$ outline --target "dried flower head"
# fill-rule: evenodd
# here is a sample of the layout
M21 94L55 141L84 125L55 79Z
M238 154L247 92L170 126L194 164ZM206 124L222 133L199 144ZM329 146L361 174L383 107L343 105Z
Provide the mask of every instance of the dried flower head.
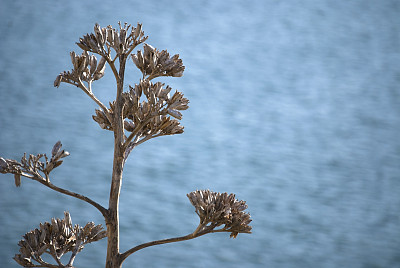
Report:
M62 145L59 140L53 147L52 152L52 156L49 161L49 159L46 154L37 154L36 156L31 154L28 157L25 152L20 162L12 159L5 159L0 156L0 173L9 173L14 174L15 183L17 187L21 185L21 175L27 177L35 177L41 180L48 180L48 176L51 171L55 168L61 165L63 162L62 158L69 156L69 152L61 149ZM40 173L40 172L44 174L44 178Z
M132 59L135 64L144 76L149 76L149 80L156 77L163 76L182 77L185 67L183 64L181 59L179 59L179 53L171 57L169 53L165 50L160 51L147 44L143 44L143 53L140 49L136 54L132 54Z
M83 52L82 55L77 55L73 50L70 54L73 67L72 71L65 71L59 74L54 82L54 87L59 87L61 82L65 82L79 86L78 85L83 81L90 83L103 77L105 72L106 64L106 60L103 56L98 63L96 56L90 54L86 51Z
M251 233L252 226L247 225L252 221L250 218L250 214L243 212L248 207L245 201L240 201L236 199L234 194L221 193L213 192L209 190L197 190L188 194L187 195L190 201L195 208L197 213L200 218L200 224L204 226L204 230L210 232L231 232L230 237L236 238L239 233ZM223 229L214 230L215 227L221 226L224 225Z
M94 27L94 33L88 34L81 38L77 44L80 48L86 51L90 51L101 55L110 57L110 48L114 49L117 55L125 53L129 53L138 45L142 43L147 40L148 36L144 36L144 32L142 30L142 24L138 23L136 27L130 26L132 25L125 23L123 26L119 21L119 30L113 28L110 24L106 27L101 28L100 25L96 23Z
M46 222L36 229L25 234L22 239L18 244L20 248L19 253L15 255L14 260L19 264L25 267L32 267L36 264L32 261L36 261L41 266L34 266L36 267L54 267L43 260L40 256L45 253L50 254L58 262L60 262L60 258L66 253L73 252L68 267L71 267L76 254L84 248L84 245L101 239L107 236L101 225L96 225L92 222L87 223L83 228L78 225L72 225L70 214L68 212L64 212L64 219L52 219L51 222ZM63 268L68 266L59 266Z
M183 133L183 129L178 120L182 120L182 115L180 111L188 109L189 100L184 97L182 93L177 91L170 97L171 87L167 86L163 83L159 82L153 84L150 80L142 80L133 87L129 86L130 90L122 94L124 105L123 114L125 131L135 133L138 139L148 136L153 136L170 135ZM104 129L113 130L112 126L104 112L97 109L93 119ZM115 100L110 106L109 113L112 115L115 107Z

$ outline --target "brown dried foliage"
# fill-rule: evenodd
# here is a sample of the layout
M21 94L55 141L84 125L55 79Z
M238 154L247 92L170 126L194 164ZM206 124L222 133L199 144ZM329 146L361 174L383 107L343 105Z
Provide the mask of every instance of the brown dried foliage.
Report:
M198 190L187 194L190 201L195 208L200 220L200 224L203 228L198 231L217 232L229 232L231 233L230 237L236 238L239 233L251 233L252 227L248 225L252 221L250 218L250 214L243 212L248 207L245 201L240 201L235 198L235 194L232 194L213 192L209 190ZM215 230L215 228L222 225L224 225L221 229Z
M20 254L16 254L14 258L15 261L22 266L27 267L72 267L72 264L77 253L83 249L85 244L97 241L107 236L106 233L101 225L96 225L92 222L87 223L83 228L78 225L72 225L70 214L68 212L64 212L64 219L53 219L49 222L41 223L39 228L37 228L25 234L18 244L20 248L19 250ZM56 261L57 265L52 264L45 261L40 257L44 254L49 254ZM61 263L61 257L68 252L72 252L69 262L65 265Z

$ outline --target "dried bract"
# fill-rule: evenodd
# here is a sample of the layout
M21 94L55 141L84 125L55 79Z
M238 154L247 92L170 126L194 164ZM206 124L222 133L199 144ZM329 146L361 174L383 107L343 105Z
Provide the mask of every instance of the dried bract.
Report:
M169 53L165 50L160 51L147 44L143 44L143 52L139 50L136 54L132 54L132 59L138 69L142 72L144 76L148 76L149 81L150 80L156 77L163 76L182 77L185 67L183 64L181 59L179 59L179 53L171 57Z
M231 233L230 237L236 238L239 233L251 233L252 226L247 225L252 221L250 218L250 214L243 212L248 207L245 201L240 201L236 199L234 194L221 193L213 192L209 190L198 190L187 194L187 195L191 203L195 208L197 213L200 218L201 225L203 225L206 232L229 232ZM221 226L224 225L224 227L218 230L214 230L215 227Z
M52 265L44 261L40 256L45 253L52 255L54 259L60 260L63 255L69 252L80 252L84 247L84 245L101 239L106 237L106 233L101 225L96 225L92 222L87 223L85 227L81 227L78 225L72 225L71 217L69 213L65 211L64 215L64 219L53 219L49 222L41 223L39 228L33 230L25 234L22 239L18 244L20 248L19 253L15 255L14 260L21 265L25 267L32 267L35 265L34 261L41 265L35 267L54 267ZM71 260L68 264L72 264ZM68 267L63 265L62 267Z

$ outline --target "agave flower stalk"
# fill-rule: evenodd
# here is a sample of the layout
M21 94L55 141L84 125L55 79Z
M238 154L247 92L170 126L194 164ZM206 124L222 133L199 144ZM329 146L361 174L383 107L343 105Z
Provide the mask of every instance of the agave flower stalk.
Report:
M70 55L72 70L61 72L54 81L54 86L58 87L63 83L71 84L79 88L98 105L92 118L103 129L114 132L114 154L108 207L106 208L86 196L59 187L53 184L50 172L61 165L69 153L63 149L60 141L53 146L50 158L46 154L28 155L24 154L20 161L0 157L0 173L9 173L14 175L14 180L17 187L21 186L21 178L26 177L54 190L89 203L103 215L106 226L105 230L100 226L90 222L83 227L72 226L70 214L66 212L64 219L52 219L51 223L46 222L37 229L27 233L19 243L20 251L14 258L23 267L72 267L76 255L82 250L84 245L107 237L106 268L120 268L127 257L139 250L150 246L192 239L209 233L228 232L233 239L240 233L251 233L250 215L244 212L247 207L246 202L237 200L234 194L218 193L207 190L199 190L186 194L200 219L198 227L188 235L153 241L135 246L124 252L120 252L119 213L119 201L124 165L133 149L137 146L151 139L162 136L180 134L184 132L184 128L181 124L182 112L189 108L189 100L179 91L161 82L153 82L155 78L164 76L181 77L185 68L178 54L171 56L167 50L159 50L144 42L148 39L139 23L135 26L119 23L119 28L105 27L95 24L93 33L87 34L77 41L78 47L84 51L80 54L72 51ZM97 98L94 86L105 74L108 66L111 70L116 82L116 98L107 105ZM134 64L143 75L137 84L129 84L125 82L125 68L127 63ZM41 254L48 254L53 257L55 264L46 262L41 258ZM67 264L61 263L61 256L68 252L72 252ZM139 45L143 45L142 50L132 51Z

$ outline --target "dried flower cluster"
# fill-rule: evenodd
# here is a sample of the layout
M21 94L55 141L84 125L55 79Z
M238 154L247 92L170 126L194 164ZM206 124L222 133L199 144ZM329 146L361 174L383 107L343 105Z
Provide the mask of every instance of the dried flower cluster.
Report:
M71 52L70 54L73 67L72 71L65 71L57 76L56 80L54 82L54 87L59 87L61 82L66 82L78 86L84 81L90 83L103 77L105 72L106 64L106 60L103 56L97 64L97 58L93 55L89 55L88 51L84 51L81 56L75 54L75 52Z
M231 232L230 237L236 238L239 233L251 233L252 226L247 225L252 221L250 218L250 214L243 212L248 207L245 201L239 201L236 199L234 194L221 193L213 192L209 190L198 190L187 194L187 195L191 203L195 208L197 213L200 218L200 224L203 229L198 231L215 232ZM215 227L221 226L224 225L223 229L214 230Z
M19 249L20 254L16 254L14 258L17 263L25 267L72 267L72 264L77 253L83 249L85 244L97 241L107 236L101 225L96 225L92 222L87 223L83 228L78 225L72 225L70 214L68 212L64 212L64 219L52 219L51 222L45 222L44 224L40 224L40 227L27 233L23 236L23 240L19 241L20 251ZM51 255L58 265L54 265L46 262L40 257L45 253ZM68 252L72 252L70 260L67 265L63 265L60 260L62 256ZM36 261L38 265L33 262Z
M182 93L177 91L170 98L171 87L159 82L152 84L151 79L161 76L181 77L185 68L178 54L172 56L165 50L160 51L147 44L143 44L143 53L140 49L135 54L131 54L132 60L143 75L143 79L133 87L129 85L129 92L122 92L123 107L124 130L130 133L130 137L126 137L128 154L138 144L148 139L164 135L170 135L183 133L183 129L178 120L182 119L181 111L188 108L188 99L184 98ZM96 109L93 118L103 129L114 131L114 120L116 101L110 102L110 108L106 107L92 94L91 83L103 77L106 63L110 65L118 82L121 78L114 65L116 58L122 55L129 55L136 46L147 40L140 24L134 27L125 23L123 27L119 22L120 30L113 29L110 25L102 29L97 23L94 28L94 33L86 35L76 44L85 51L80 56L71 51L71 58L73 65L72 71L65 71L56 77L54 84L57 88L62 81L80 87L100 105L100 109ZM89 51L98 54L102 57L98 64L95 55L90 55ZM113 60L111 53L113 49L116 55ZM89 87L84 86L82 81L87 82Z
M140 49L136 54L132 54L132 59L135 64L143 74L144 77L148 75L150 80L155 77L164 76L181 77L185 68L182 63L182 61L177 54L172 57L170 57L169 53L165 50L159 51L148 44L144 44L143 49L143 54Z
M29 177L33 177L47 181L49 181L49 173L55 168L61 165L63 161L61 159L69 155L69 151L61 150L62 145L59 140L53 147L52 152L52 156L49 160L46 154L42 154L34 155L30 154L28 158L27 157L26 152L21 159L21 162L11 159L5 159L0 156L0 173L9 173L14 174L15 181L16 187L20 186L21 180L21 176ZM40 173L41 171L44 175L44 178ZM44 161L40 160L44 157Z
M77 44L83 51L82 55L78 55L74 52L70 53L73 66L72 71L64 71L57 76L54 82L54 87L59 87L61 82L64 82L72 84L81 88L85 91L91 92L91 83L103 77L106 67L105 63L108 62L113 64L117 57L123 54L129 55L134 48L145 41L148 37L144 35L141 23L134 27L125 23L123 27L119 22L119 31L115 29L110 25L105 28L101 28L96 22L94 29L95 34L91 33L84 36ZM98 63L96 56L90 54L87 52L92 52L102 56ZM88 82L88 89L83 85L82 81ZM113 60L112 49L115 51L116 54Z
M136 142L142 138L159 136L164 135L168 135L179 134L183 132L183 128L180 124L178 120L182 119L182 115L180 111L188 109L189 100L183 97L182 93L177 91L170 97L171 87L167 86L160 82L154 84L150 81L146 80L141 80L139 84L134 87L129 86L130 90L122 94L123 100L123 109L124 127L126 131L134 133ZM112 125L103 111L96 109L96 114L92 118L104 129L113 130ZM114 114L115 101L110 104L109 114ZM146 97L141 101L142 95ZM171 116L177 119L173 119L169 116Z
M91 33L86 35L82 38L80 38L80 42L76 44L82 49L86 51L90 51L98 54L104 56L111 56L111 48L114 49L117 55L124 54L129 54L133 48L147 40L148 36L144 36L144 32L142 30L142 25L138 23L136 28L132 26L125 23L123 27L120 22L119 24L120 30L113 29L111 25L110 25L105 28L101 28L96 22L94 29L95 34Z

